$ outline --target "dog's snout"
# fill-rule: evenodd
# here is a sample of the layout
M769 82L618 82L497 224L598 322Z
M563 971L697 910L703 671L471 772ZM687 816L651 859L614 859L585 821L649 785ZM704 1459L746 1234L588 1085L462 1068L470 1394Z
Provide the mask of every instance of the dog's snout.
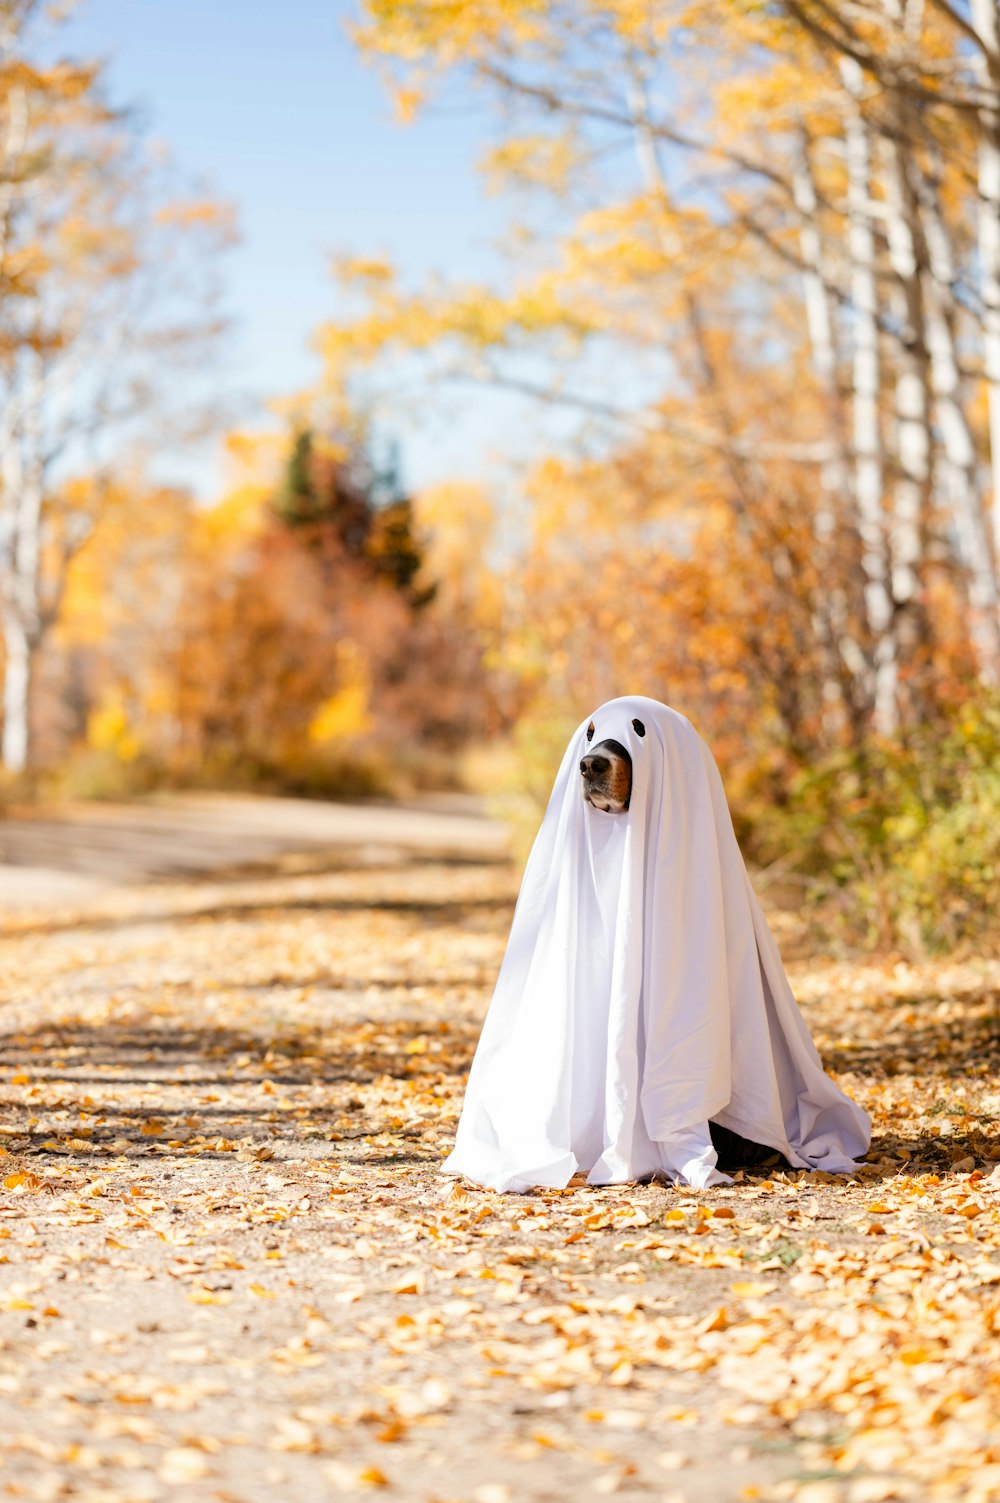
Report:
M583 757L579 764L582 777L581 791L584 799L596 809L609 813L625 812L629 807L632 776L632 762L630 752L620 743L608 738Z

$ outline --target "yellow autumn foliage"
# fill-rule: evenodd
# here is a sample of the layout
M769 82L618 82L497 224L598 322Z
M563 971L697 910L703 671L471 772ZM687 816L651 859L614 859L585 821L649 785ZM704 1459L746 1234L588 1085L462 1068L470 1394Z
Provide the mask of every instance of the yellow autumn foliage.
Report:
M131 727L127 710L123 702L113 691L108 690L101 702L89 715L87 725L87 745L96 751L111 753L124 763L134 761L142 749L140 740Z
M308 730L309 741L320 744L361 739L373 729L374 722L371 710L371 672L363 651L353 641L345 641L339 644L337 657L340 685L336 692L322 702L311 721Z

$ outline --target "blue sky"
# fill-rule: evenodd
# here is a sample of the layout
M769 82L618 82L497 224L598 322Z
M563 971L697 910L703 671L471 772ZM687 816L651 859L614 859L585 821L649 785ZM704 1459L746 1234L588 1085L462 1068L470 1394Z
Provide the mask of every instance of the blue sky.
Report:
M218 194L237 203L243 241L229 263L230 305L238 324L233 365L241 387L260 399L294 390L312 379L317 368L307 346L311 331L337 307L329 270L330 253L391 254L414 280L436 270L454 277L489 277L499 264L492 247L503 228L503 207L480 192L474 162L488 141L485 115L455 107L407 127L397 124L379 80L360 60L344 29L354 9L342 0L198 0L85 0L62 38L74 54L108 58L113 100L138 107L149 134L166 142L185 173L205 176ZM435 421L401 423L406 478L417 486L459 473L482 474L491 442L503 446L504 399L480 396ZM205 455L174 458L174 472L208 495L219 480L218 464ZM243 421L255 421L253 403L247 403Z

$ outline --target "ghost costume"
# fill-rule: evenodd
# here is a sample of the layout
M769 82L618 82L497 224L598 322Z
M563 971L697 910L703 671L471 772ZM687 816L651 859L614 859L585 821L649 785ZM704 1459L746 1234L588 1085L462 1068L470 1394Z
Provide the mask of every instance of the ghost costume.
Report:
M710 1136L709 1121L782 1153L792 1166L847 1174L869 1145L869 1118L827 1077L795 1001L739 850L718 769L707 746L684 716L649 698L613 699L581 724L569 743L526 868L504 960L473 1062L455 1146L442 1169L503 1192L562 1186L581 1171L593 1185L628 1182L656 1175L700 1187L724 1182ZM627 747L632 760L632 793L626 813L597 811L581 795L579 766L593 720L593 746L610 737Z

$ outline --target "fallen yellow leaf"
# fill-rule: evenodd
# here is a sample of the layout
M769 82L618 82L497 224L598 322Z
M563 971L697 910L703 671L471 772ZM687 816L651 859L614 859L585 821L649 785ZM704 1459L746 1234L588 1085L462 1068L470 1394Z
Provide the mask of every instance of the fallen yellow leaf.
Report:
M424 1293L425 1287L425 1281L423 1272L419 1271L401 1279L398 1283L393 1286L393 1293L409 1295L420 1295Z
M388 1486L388 1478L377 1466L369 1466L357 1472L357 1480L362 1486L379 1487Z

